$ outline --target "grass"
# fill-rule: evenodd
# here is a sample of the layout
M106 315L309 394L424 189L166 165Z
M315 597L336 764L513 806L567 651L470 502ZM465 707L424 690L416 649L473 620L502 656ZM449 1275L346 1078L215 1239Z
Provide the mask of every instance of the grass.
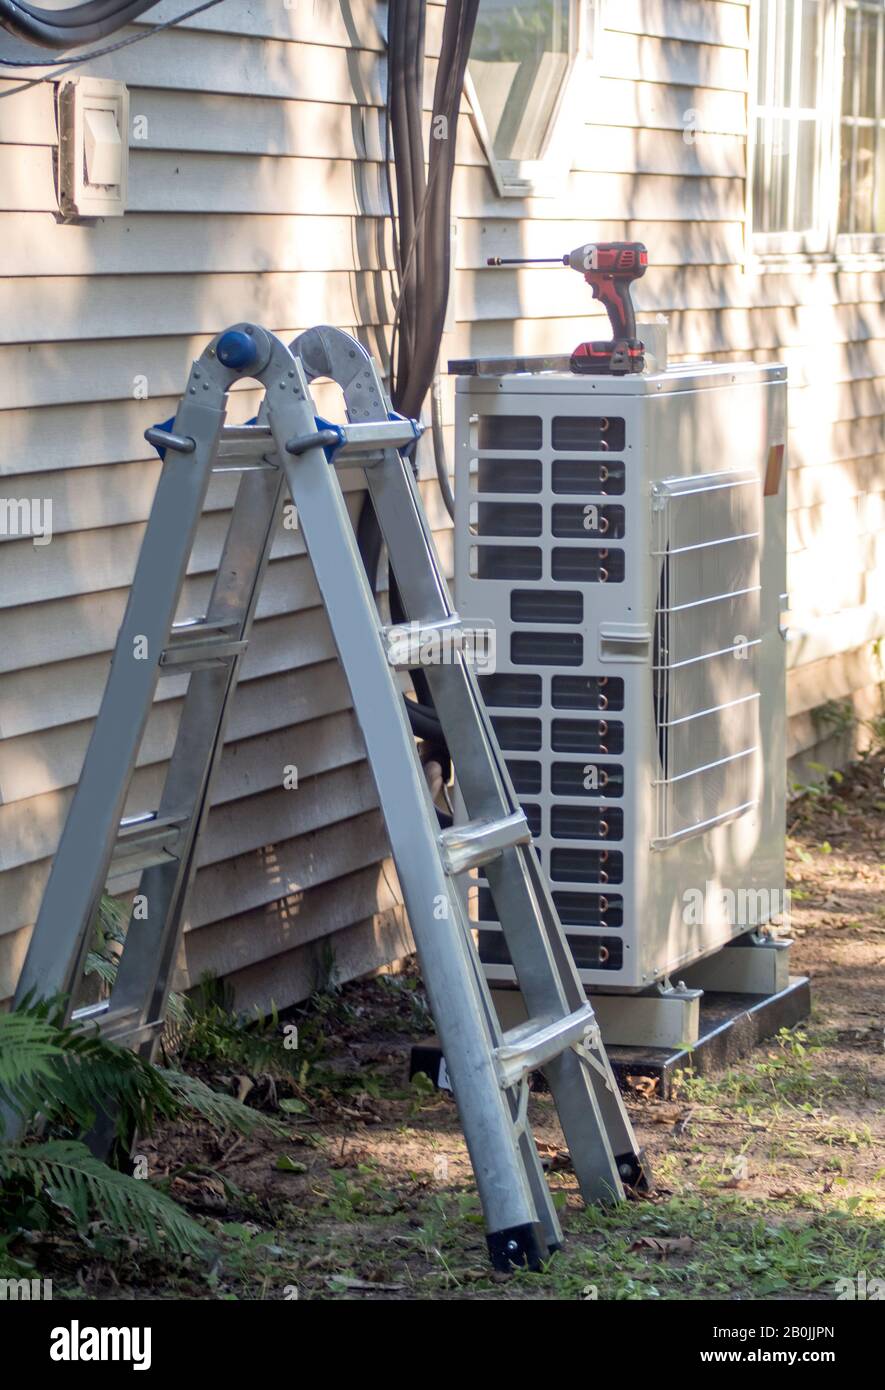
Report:
M761 1057L756 1054L740 1066L711 1077L701 1076L689 1070L682 1073L680 1089L686 1100L700 1104L727 1105L743 1115L779 1104L791 1107L818 1105L824 1100L834 1100L846 1091L847 1081L814 1066L815 1057L822 1052L826 1041L832 1041L832 1032L799 1028L781 1030L771 1043L763 1045Z
M453 1104L422 1079L407 1081L408 1046L433 1031L416 972L327 988L285 1019L236 1021L221 993L207 986L184 1040L185 1061L200 1077L284 1122L286 1135L220 1136L207 1125L168 1126L149 1153L151 1174L214 1238L212 1261L162 1259L136 1248L123 1260L97 1243L94 1260L84 1265L81 1251L33 1238L34 1267L54 1278L55 1296L256 1299L706 1300L833 1299L842 1280L885 1277L885 1190L881 1008L885 942L885 866L879 809L885 761L869 759L789 809L796 821L789 847L796 968L812 970L817 1010L811 1021L764 1043L723 1073L705 1076L686 1070L672 1102L631 1097L628 1104L641 1141L649 1148L657 1189L651 1198L608 1209L583 1209L572 1170L557 1163L549 1177L567 1241L542 1272L495 1275L489 1267L479 1203ZM533 1128L546 1153L562 1144L550 1097L536 1094L529 1103Z
M557 1261L555 1279L562 1296L578 1296L581 1280L596 1283L599 1297L618 1300L654 1297L736 1297L756 1299L831 1292L834 1280L869 1264L882 1265L882 1231L876 1221L843 1208L815 1214L805 1222L784 1214L786 1203L748 1201L740 1197L695 1195L675 1198L637 1214L626 1224L623 1213L589 1209L577 1215L571 1231L587 1236L587 1248L567 1252ZM672 1254L655 1254L657 1241L665 1253L673 1240L691 1243Z
M836 1280L883 1267L882 1227L873 1214L845 1206L798 1215L786 1203L749 1201L736 1195L711 1200L707 1195L672 1197L662 1203L611 1209L569 1209L567 1222L568 1242L541 1273L516 1273L507 1279L494 1275L484 1263L477 1241L483 1226L474 1195L466 1193L456 1196L439 1194L428 1200L416 1227L374 1209L368 1220L365 1210L336 1206L336 1217L358 1221L356 1244L338 1272L340 1294L348 1293L348 1281L399 1283L421 1298L449 1295L499 1296L505 1283L508 1298L629 1300L734 1298L831 1297ZM383 1243L372 1240L372 1231L383 1227ZM374 1250L368 1269L366 1253Z
M541 1273L494 1274L486 1262L482 1216L473 1186L451 1176L452 1134L434 1122L450 1116L451 1105L420 1087L396 1090L385 1071L353 1073L319 1065L315 1082L324 1105L352 1106L357 1079L364 1095L385 1097L392 1110L389 1138L404 1145L426 1144L436 1176L423 1167L393 1171L383 1151L335 1166L339 1140L323 1125L286 1143L262 1139L281 1171L274 1191L256 1195L248 1183L194 1162L190 1173L216 1179L224 1192L225 1216L200 1218L215 1239L216 1255L207 1269L192 1260L166 1266L145 1253L126 1271L108 1269L110 1279L159 1286L163 1297L241 1299L339 1298L366 1297L592 1300L832 1298L836 1280L877 1275L885 1265L880 1170L868 1192L841 1192L854 1154L874 1143L870 1126L822 1109L822 1086L828 1079L817 1065L832 1032L818 1027L784 1031L763 1052L718 1077L683 1076L681 1104L691 1119L681 1153L672 1144L656 1156L656 1198L608 1209L581 1207L570 1170L556 1171L550 1179L568 1241ZM812 1142L829 1153L827 1189L817 1192L783 1191L767 1197L733 1190L747 1156L776 1172L785 1163L802 1158ZM742 1142L724 1145L717 1139L716 1121L737 1125ZM84 1296L81 1287L56 1278L57 1297ZM831 1078L830 1099L844 1098L844 1086ZM532 1107L549 1111L549 1098L537 1097ZM291 1170L279 1164L280 1155L292 1156ZM287 1182L299 1185L291 1197L284 1196ZM229 1052L226 1029L221 1029L225 1058Z

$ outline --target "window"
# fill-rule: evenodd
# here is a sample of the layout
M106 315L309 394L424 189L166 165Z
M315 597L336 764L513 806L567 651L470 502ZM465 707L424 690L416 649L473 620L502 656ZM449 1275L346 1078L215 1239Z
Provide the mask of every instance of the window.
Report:
M753 148L752 215L755 249L760 254L802 252L848 255L885 250L885 0L757 0L754 9L756 59L755 110L752 119Z
M818 0L760 0L754 183L755 229L763 233L802 233L812 237L819 224L818 211L820 195L819 177L823 144L823 122L821 117L823 4Z
M838 228L841 233L885 233L885 73L883 69L885 41L885 8L882 4L853 3L846 6L840 150L840 186Z
M578 68L593 54L599 21L599 0L480 0L467 75L467 89L478 130L500 194L518 195L556 190L570 167L570 143L568 139L569 101Z

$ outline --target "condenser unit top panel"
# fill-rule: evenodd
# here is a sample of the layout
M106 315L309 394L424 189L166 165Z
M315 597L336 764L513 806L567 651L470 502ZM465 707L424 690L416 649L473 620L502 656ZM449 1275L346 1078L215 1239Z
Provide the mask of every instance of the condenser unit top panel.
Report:
M461 376L456 378L456 392L473 395L509 393L534 395L571 394L586 397L589 392L608 396L639 397L673 392L678 393L721 388L726 385L750 385L786 380L787 368L780 364L732 363L694 363L671 365L666 372L654 374L637 374L620 377L583 375L566 372L510 373L495 377Z

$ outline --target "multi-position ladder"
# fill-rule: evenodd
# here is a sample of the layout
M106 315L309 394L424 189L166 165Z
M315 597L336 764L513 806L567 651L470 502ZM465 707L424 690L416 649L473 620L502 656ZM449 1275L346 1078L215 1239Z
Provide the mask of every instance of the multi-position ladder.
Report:
M96 1022L104 1034L149 1054L161 1029L189 888L229 709L285 491L291 495L360 723L429 997L471 1156L495 1266L538 1265L561 1240L561 1231L527 1120L528 1075L542 1068L554 1098L584 1199L615 1200L644 1179L640 1154L517 801L459 640L460 624L441 575L407 451L421 427L392 414L375 363L354 339L336 328L313 328L288 347L259 327L243 323L217 336L194 364L174 423L146 431L164 463L99 713L19 983L18 998L64 996L71 1017ZM468 822L440 830L396 678L443 638L448 659L426 667L426 676L455 764ZM530 1017L528 1023L502 1033L483 975L465 911L461 874L484 868ZM160 805L154 814L122 820L127 791L159 678L171 672L191 674ZM175 622L189 556L212 471L233 468L242 474L206 615ZM363 469L410 624L384 629L364 570L335 469L336 465ZM75 1007L100 895L109 876L141 877L114 985L107 1001ZM266 392L255 424L224 427L228 389L240 376L256 379ZM329 377L342 387L349 422L341 427L316 419L309 382Z

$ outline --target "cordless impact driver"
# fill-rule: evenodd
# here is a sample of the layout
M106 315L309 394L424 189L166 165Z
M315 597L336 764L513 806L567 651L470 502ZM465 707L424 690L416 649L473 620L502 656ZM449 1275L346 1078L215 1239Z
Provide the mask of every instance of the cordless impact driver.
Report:
M612 340L579 343L570 357L571 370L577 373L622 375L641 372L644 366L644 346L636 337L635 313L630 290L631 283L644 275L648 265L648 251L641 242L600 242L586 244L561 257L547 258L489 258L487 264L493 266L536 264L561 264L582 273L592 292L592 296L605 307L612 329Z

